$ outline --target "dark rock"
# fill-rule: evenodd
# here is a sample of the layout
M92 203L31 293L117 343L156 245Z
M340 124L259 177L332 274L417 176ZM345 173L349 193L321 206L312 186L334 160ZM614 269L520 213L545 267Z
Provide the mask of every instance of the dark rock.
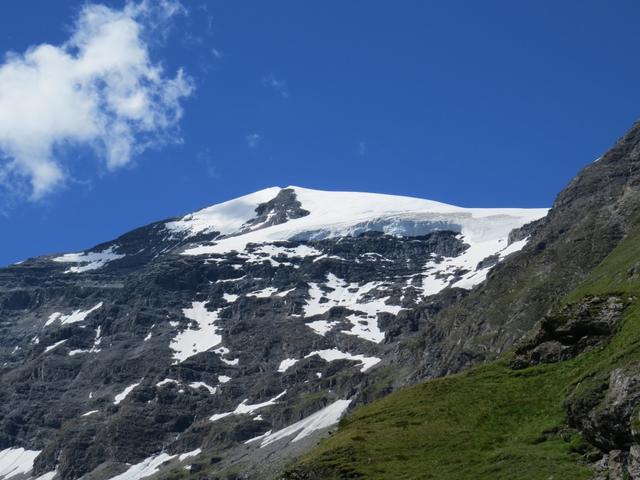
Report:
M626 302L623 298L616 296L602 297L587 297L577 304L567 305L556 313L545 317L541 322L537 332L530 338L517 347L515 351L516 356L512 361L513 368L522 368L541 363L550 363L572 358L589 348L605 344L614 333L622 318Z

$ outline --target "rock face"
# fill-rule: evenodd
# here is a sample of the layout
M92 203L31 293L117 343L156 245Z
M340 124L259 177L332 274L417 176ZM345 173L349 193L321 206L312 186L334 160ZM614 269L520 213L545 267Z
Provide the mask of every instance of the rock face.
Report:
M35 258L0 270L0 459L18 457L21 470L11 478L108 479L157 477L182 478L190 465L192 477L220 474L224 478L256 478L272 476L279 467L314 444L349 408L383 395L406 380L392 364L404 352L414 356L416 348L404 349L404 343L421 338L429 320L460 303L491 273L527 243L525 224L543 216L547 210L466 209L419 199L340 192L320 192L293 187L268 189L179 218L148 225L85 252Z
M524 248L493 268L486 281L459 303L432 316L418 310L426 326L421 344L428 344L431 348L415 350L413 356L405 351L417 342L411 339L397 360L399 365L414 364L418 366L411 376L413 380L445 375L480 361L492 359L511 348L527 334L554 306L559 299L574 288L605 258L636 223L640 213L640 124L636 124L612 149L595 162L583 169L558 196L547 216L513 231L509 237L512 242L527 235L529 240ZM556 355L560 345L548 343L538 355Z
M633 364L625 367L615 369L608 375L598 375L576 386L566 402L567 417L571 426L580 430L588 441L599 448L604 454L594 469L601 475L597 478L606 478L614 480L635 479L640 478L640 430L639 426L640 384L640 365Z
M569 359L574 357L591 347L605 344L615 332L622 318L623 311L628 301L618 296L607 296L606 298L596 297L588 297L578 303L562 307L559 312L547 315L542 319L535 335L530 339L521 343L515 350L516 355L512 363L513 368L521 368L542 363L551 363Z

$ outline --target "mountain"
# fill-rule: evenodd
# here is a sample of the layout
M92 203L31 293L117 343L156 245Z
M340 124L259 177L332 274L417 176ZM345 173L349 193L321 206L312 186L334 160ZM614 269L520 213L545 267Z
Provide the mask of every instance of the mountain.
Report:
M552 209L467 209L421 199L364 193L314 191L298 187L270 188L180 217L154 223L82 252L37 257L0 270L0 479L252 479L435 478L439 479L640 478L640 324L640 124L633 127L609 152L583 169L558 196Z
M286 470L286 479L381 478L488 479L539 479L558 478L615 480L640 479L640 124L636 124L610 151L588 166L560 193L547 216L523 229L531 232L526 246L490 270L487 280L451 306L434 312L428 301L410 311L421 331L413 338L400 340L391 365L407 379L433 379L375 401L343 419L337 432ZM464 372L435 379L466 368Z
M437 353L437 372L458 370L470 362L460 362L455 348L448 359L444 352L461 332L456 326L425 337L425 322L454 308L471 309L499 271L507 273L513 257L542 233L547 209L467 209L427 200L378 194L316 191L297 187L273 187L177 218L154 223L82 252L36 257L0 270L0 478L30 479L248 478L273 478L296 457L312 448L347 411L428 376L424 363L430 349ZM506 345L513 335L493 339Z

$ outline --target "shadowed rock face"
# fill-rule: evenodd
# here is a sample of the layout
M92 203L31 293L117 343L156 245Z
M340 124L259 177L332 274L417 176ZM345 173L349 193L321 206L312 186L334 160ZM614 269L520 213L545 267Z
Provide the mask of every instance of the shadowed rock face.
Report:
M612 337L621 321L625 307L630 302L618 296L588 297L578 303L565 306L558 311L544 317L541 322L535 335L530 339L521 343L515 350L516 355L512 362L513 368L523 368L542 363L550 363L570 359L590 348L603 345Z
M247 231L256 227L265 228L270 226L284 223L289 220L303 217L309 215L310 212L302 208L302 204L299 202L293 189L292 188L283 189L270 201L260 204L256 209L256 217L247 222Z

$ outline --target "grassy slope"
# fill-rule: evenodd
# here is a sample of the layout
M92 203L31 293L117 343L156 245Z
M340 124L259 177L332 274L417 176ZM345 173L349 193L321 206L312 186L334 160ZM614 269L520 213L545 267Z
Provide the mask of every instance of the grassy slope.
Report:
M507 359L478 367L462 374L431 381L396 393L355 411L341 422L339 430L300 461L297 467L316 472L317 478L419 479L509 479L590 478L590 471L579 461L587 446L580 436L565 428L564 402L569 394L589 396L598 391L612 369L640 360L640 301L634 300L626 312L624 323L608 346L582 355L573 360L515 371L508 368ZM578 301L586 295L620 293L631 296L640 294L640 279L630 275L630 270L640 259L640 231L636 231L618 246L589 277L583 284L566 298L566 302Z

